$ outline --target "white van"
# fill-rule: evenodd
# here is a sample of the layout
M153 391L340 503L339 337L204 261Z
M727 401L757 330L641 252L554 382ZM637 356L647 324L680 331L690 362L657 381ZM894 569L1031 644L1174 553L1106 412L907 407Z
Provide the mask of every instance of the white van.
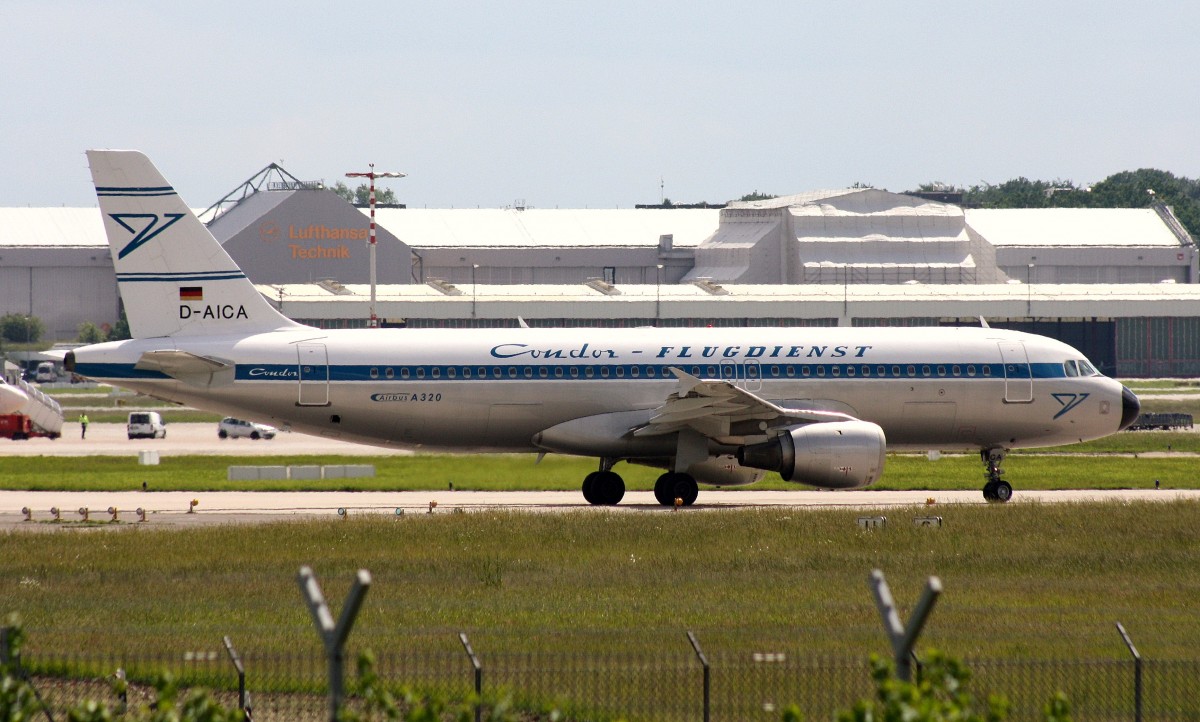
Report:
M131 412L128 417L127 431L129 439L142 438L165 438L167 433L161 415L157 412L143 412Z
M54 362L50 361L46 361L38 364L35 373L35 381L39 383L46 383L58 381L58 373Z

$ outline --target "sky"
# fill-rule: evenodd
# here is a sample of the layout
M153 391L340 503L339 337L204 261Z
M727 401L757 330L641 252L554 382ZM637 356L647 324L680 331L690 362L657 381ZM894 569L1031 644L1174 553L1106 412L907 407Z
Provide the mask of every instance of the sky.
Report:
M1200 3L1184 0L1147 4L1110 0L897 1L655 2L646 0L376 3L242 1L110 2L0 0L0 207L96 206L84 154L89 147L144 150L192 207L207 207L273 161L301 179L335 183L350 171L400 171L409 177L386 182L409 207L450 207L628 208L637 203L725 201L756 191L777 195L863 184L901 192L931 181L964 186L1021 178L1092 183L1120 171L1151 167L1200 178Z

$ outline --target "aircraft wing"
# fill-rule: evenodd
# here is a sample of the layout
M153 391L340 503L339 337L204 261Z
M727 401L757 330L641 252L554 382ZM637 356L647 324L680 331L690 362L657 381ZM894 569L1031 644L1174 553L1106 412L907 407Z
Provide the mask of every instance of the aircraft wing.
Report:
M855 420L852 416L836 412L785 408L723 380L703 380L672 367L671 372L679 379L680 385L655 412L648 422L634 429L633 436L657 436L690 429L722 443L737 444L745 443L747 437L769 435L772 428L800 424Z

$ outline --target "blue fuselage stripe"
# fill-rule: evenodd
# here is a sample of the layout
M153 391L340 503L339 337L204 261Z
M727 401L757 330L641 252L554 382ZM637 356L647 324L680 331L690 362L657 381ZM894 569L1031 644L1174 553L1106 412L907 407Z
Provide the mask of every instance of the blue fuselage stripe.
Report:
M704 364L659 363L655 364L489 364L352 365L237 364L234 377L241 381L298 382L302 376L305 381L356 382L425 382L622 380L626 381L675 379L669 369L676 368L700 378L734 381L799 381L901 379L906 380L1020 380L1062 378L1067 376L1061 363L1011 364L991 363L969 364L839 364L817 363L767 364L742 363ZM132 364L78 363L76 373L95 378L168 379L162 372L138 370Z

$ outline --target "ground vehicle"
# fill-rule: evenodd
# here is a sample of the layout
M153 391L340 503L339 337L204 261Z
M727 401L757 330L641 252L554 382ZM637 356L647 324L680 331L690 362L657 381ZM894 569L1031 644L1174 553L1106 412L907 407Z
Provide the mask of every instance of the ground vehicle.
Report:
M128 418L127 431L129 439L142 438L166 438L166 433L165 425L160 414L156 412L131 412Z
M39 383L53 382L58 380L58 376L57 369L54 362L46 361L38 364L35 374L35 380Z
M34 424L31 418L24 414L17 413L0 415L0 438L6 438L14 440L24 440L36 437L47 437L53 439L59 438L60 434L55 432L49 432Z
M220 439L247 437L253 440L264 439L273 439L278 430L271 426L237 419L227 416L218 423L218 435Z

